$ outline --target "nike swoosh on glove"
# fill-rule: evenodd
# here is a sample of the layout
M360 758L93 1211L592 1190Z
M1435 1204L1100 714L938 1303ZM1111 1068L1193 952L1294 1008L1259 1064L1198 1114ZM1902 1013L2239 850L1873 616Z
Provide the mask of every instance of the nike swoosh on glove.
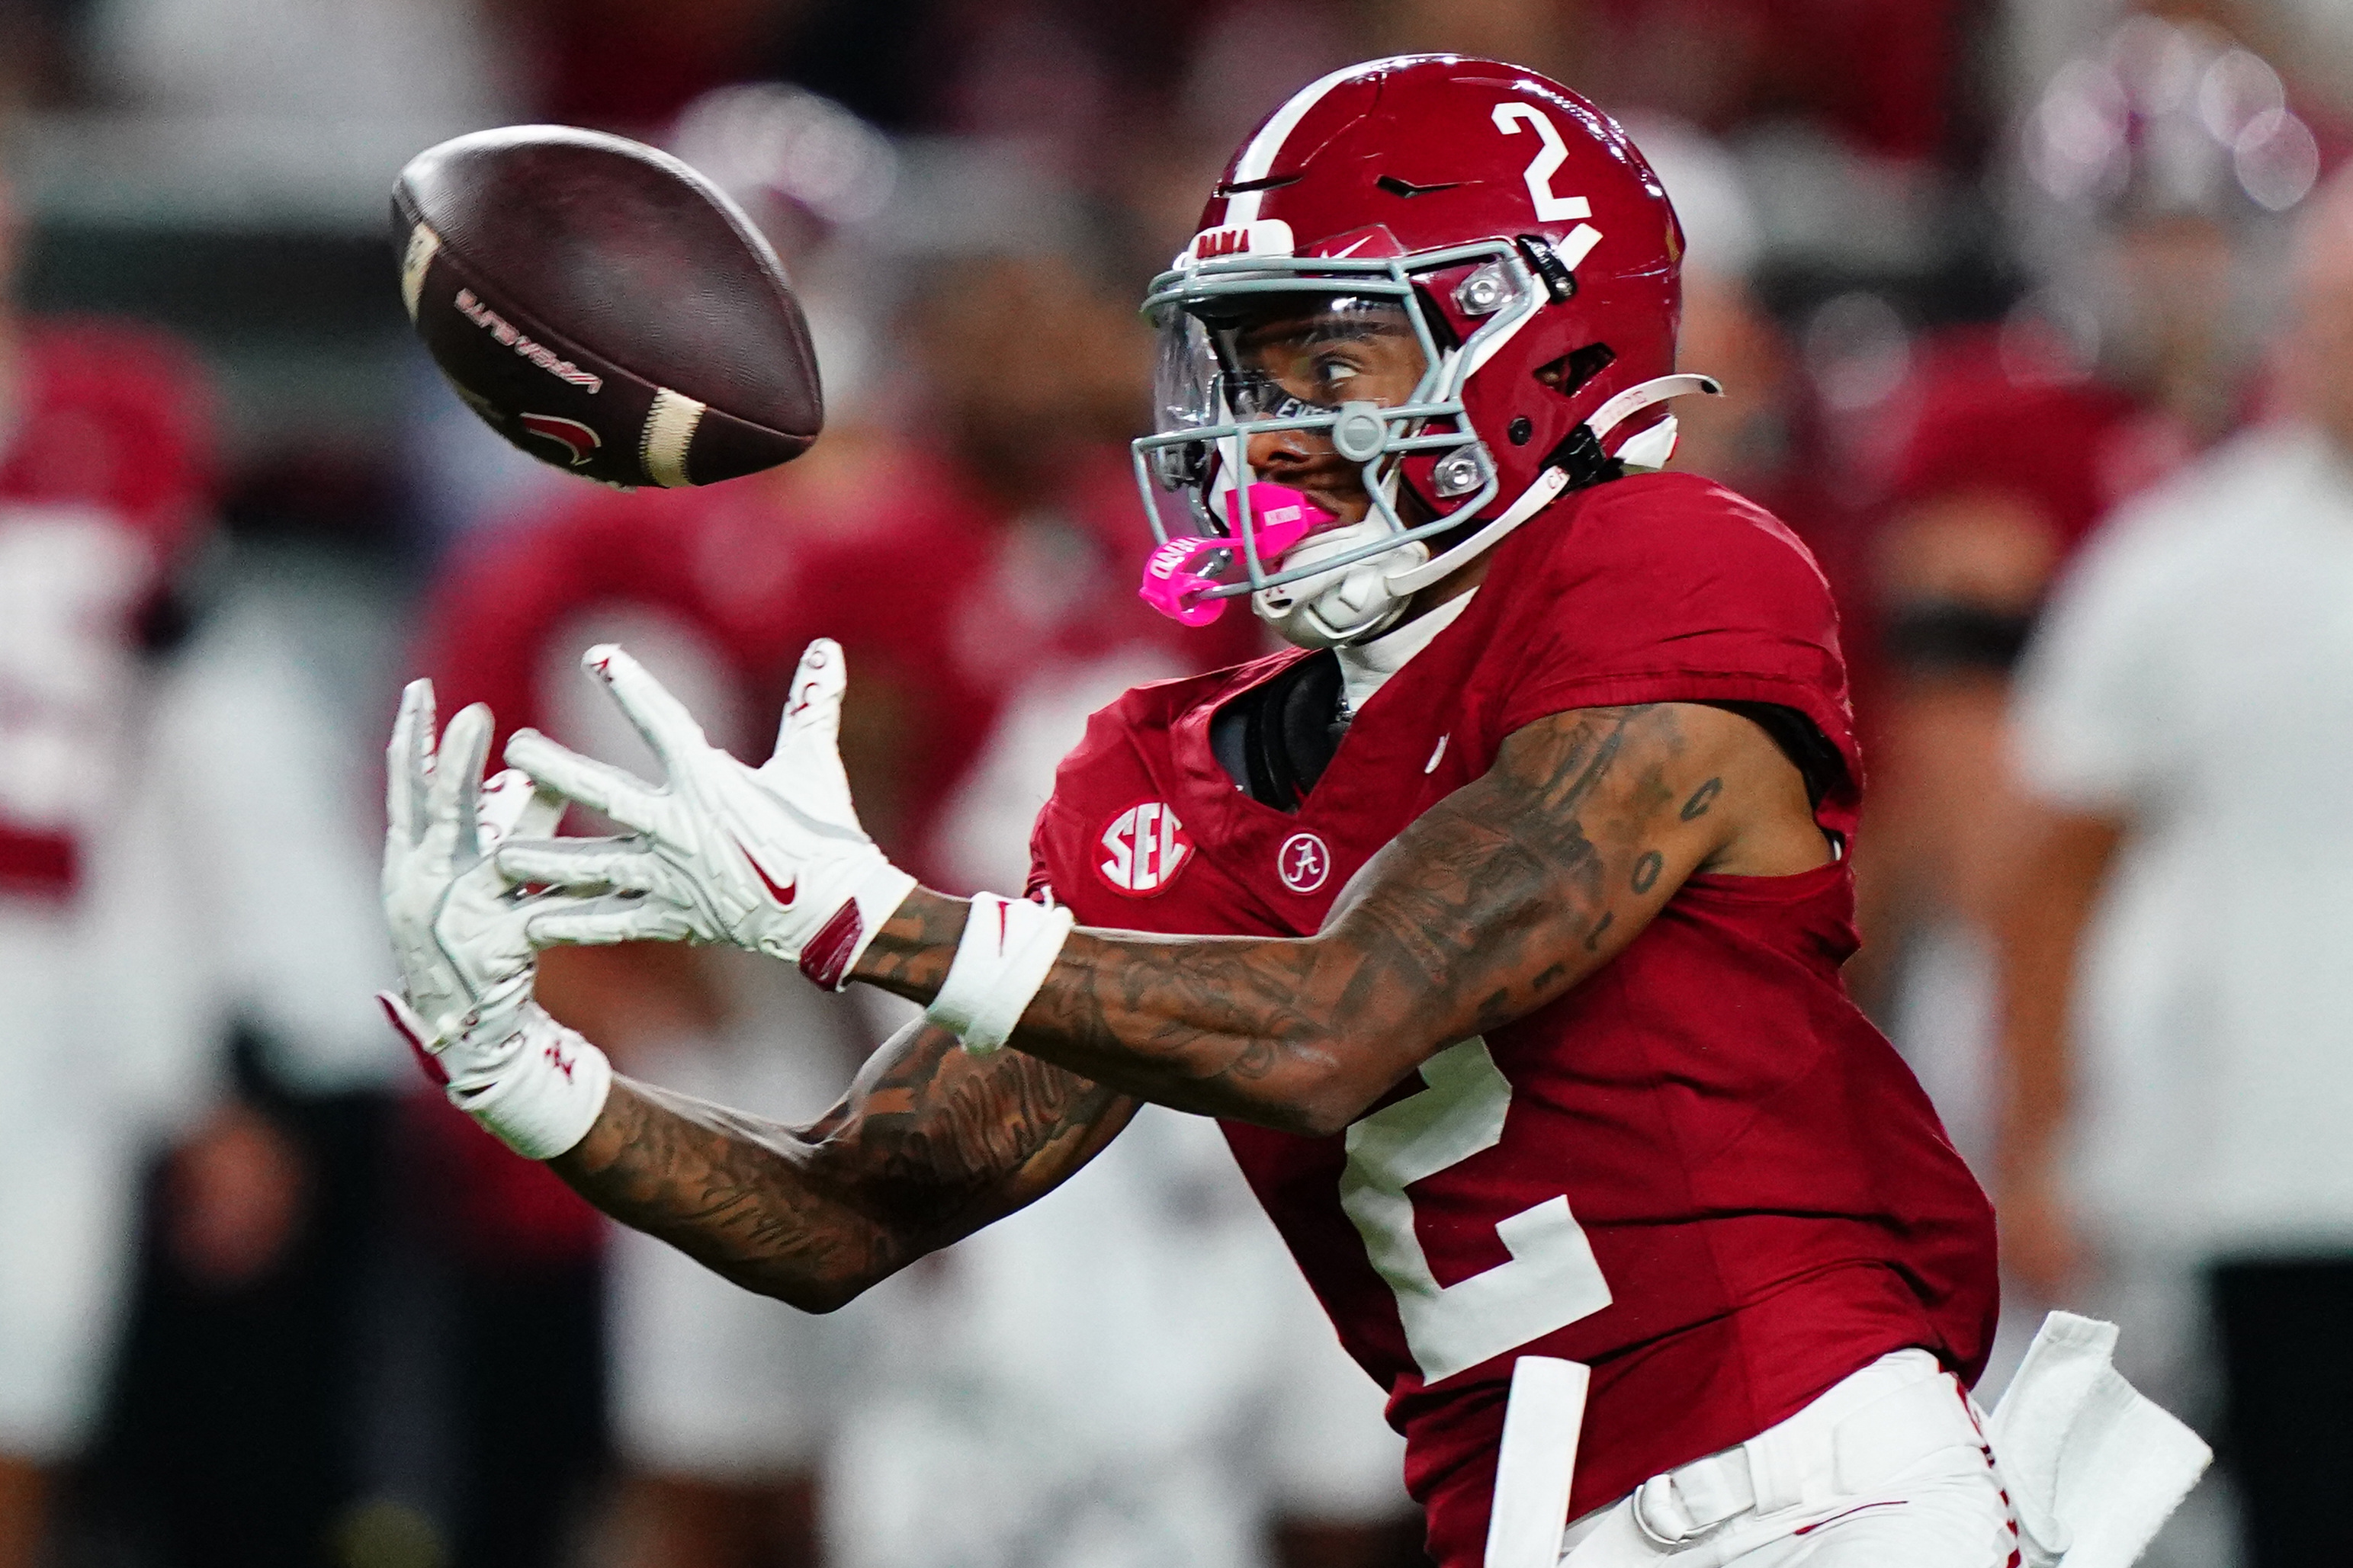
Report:
M526 929L528 903L512 893L491 856L499 841L515 833L542 837L552 832L565 807L560 798L533 789L523 773L511 769L485 784L480 776L494 726L489 708L476 703L459 712L436 747L434 694L429 681L417 680L406 689L387 753L387 829L382 879L384 906L410 1007L430 1047L470 1031L501 1038L520 1026L520 1011L530 999L534 961Z
M711 743L686 709L617 645L592 647L583 658L648 742L667 773L659 787L524 730L511 738L505 758L544 788L596 809L635 833L631 839L512 841L498 851L499 866L511 880L544 884L577 894L605 891L593 902L533 918L531 939L540 946L646 940L723 942L795 963L815 983L839 991L860 955L917 883L889 862L859 824L838 749L847 668L840 646L822 637L808 646L796 672L773 756L756 771Z

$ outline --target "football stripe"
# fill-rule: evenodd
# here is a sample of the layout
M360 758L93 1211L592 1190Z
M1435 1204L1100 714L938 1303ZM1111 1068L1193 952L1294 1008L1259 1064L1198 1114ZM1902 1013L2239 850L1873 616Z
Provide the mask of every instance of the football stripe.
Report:
M666 488L686 488L695 483L687 474L686 461L691 439L705 412L706 405L664 386L657 389L646 420L641 447L641 463L649 480Z
M1268 176L1285 142L1307 114L1333 88L1360 73L1366 68L1360 64L1343 68L1306 86L1283 105L1251 141L1237 164L1230 184L1243 184ZM1263 192L1251 191L1229 195L1222 226L1231 226L1256 221Z
M402 297L412 324L417 321L421 290L427 268L441 247L440 237L427 225L420 221L413 226L404 253L401 280Z

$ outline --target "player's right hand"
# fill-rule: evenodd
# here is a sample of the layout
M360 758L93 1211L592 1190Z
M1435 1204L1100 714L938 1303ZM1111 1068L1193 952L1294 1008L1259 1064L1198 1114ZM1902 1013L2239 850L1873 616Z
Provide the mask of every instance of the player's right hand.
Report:
M594 647L583 657L663 763L667 780L652 785L528 730L516 732L506 756L543 788L581 802L635 831L625 839L518 841L500 848L498 864L511 879L604 896L585 908L535 917L530 932L541 945L681 939L727 942L797 963L812 981L839 990L857 956L915 886L914 879L892 866L859 823L838 751L839 713L847 684L841 648L827 638L811 643L797 671L773 757L755 771L710 742L687 709L618 646Z

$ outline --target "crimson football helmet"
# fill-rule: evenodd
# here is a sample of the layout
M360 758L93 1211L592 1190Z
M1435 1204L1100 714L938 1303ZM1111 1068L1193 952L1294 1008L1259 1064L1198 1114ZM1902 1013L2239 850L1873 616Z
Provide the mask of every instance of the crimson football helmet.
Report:
M1184 619L1199 621L1239 595L1293 641L1313 647L1363 640L1394 624L1413 595L1485 551L1561 492L1633 467L1662 467L1673 447L1673 422L1657 405L1681 393L1718 390L1707 377L1674 374L1683 234L1661 183L1622 129L1582 97L1525 68L1476 58L1430 54L1381 59L1340 70L1300 90L1245 141L1215 188L1191 243L1151 286L1143 310L1160 335L1154 434L1133 443L1137 481L1159 541L1145 595L1175 615L1166 579L1187 567ZM1251 362L1250 324L1272 310L1321 316L1325 340L1376 324L1419 350L1409 395L1349 400L1345 378L1307 385ZM1247 455L1254 433L1320 431L1343 460L1359 465L1370 508L1363 521L1312 531L1262 530L1259 510L1289 492L1258 482ZM1172 540L1161 497L1184 494L1193 524Z

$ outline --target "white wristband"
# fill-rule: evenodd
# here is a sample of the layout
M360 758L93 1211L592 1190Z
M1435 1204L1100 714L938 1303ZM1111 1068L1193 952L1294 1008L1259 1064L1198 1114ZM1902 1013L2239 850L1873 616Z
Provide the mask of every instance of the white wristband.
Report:
M981 893L974 898L951 970L926 1012L927 1019L959 1035L967 1054L983 1057L1002 1047L1045 980L1075 922L1069 910Z
M462 1037L439 1056L449 1075L448 1098L516 1152L533 1160L547 1160L570 1150L586 1135L604 1108L613 1074L603 1051L533 1004L522 1010L522 1027L502 1042L484 1045Z

